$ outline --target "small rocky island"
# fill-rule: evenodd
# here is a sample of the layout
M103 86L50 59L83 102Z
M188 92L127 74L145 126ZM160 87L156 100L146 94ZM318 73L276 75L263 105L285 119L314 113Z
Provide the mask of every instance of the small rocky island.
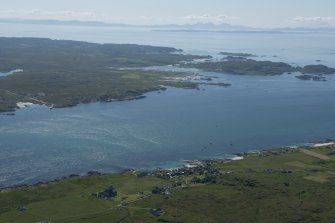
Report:
M225 52L221 52L218 54L226 56L241 57L246 57L244 58L249 57L257 57L256 55L248 53L239 53Z
M321 74L317 75L312 75L305 74L296 76L294 76L298 79L308 81L326 81L326 77L325 76Z

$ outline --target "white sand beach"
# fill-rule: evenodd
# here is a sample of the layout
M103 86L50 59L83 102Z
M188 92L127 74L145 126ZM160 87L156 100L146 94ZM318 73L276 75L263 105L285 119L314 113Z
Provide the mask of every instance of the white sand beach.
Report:
M34 105L33 103L27 102L18 102L16 103L17 107L22 108L28 107Z
M312 147L314 147L314 148L326 146L335 145L335 142L328 142L326 143L318 143L313 145Z

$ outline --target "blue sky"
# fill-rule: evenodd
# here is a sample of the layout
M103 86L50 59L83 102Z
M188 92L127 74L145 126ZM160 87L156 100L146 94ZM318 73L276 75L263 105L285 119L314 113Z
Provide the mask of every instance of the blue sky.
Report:
M335 0L225 0L118 0L14 0L1 0L0 18L23 18L32 19L93 20L111 22L135 24L157 24L209 22L220 23L224 22L232 24L236 24L256 27L311 26L330 26L335 27Z

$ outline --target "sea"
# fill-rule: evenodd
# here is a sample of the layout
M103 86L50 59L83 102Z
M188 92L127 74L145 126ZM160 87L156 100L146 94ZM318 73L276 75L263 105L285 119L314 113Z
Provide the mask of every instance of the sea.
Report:
M150 170L158 168L174 168L182 166L184 160L209 159L231 159L238 153L278 147L303 145L335 138L335 75L327 75L327 81L305 81L297 79L295 73L278 76L247 76L206 72L192 69L191 71L205 76L217 77L214 81L230 83L231 87L209 86L203 85L198 89L185 89L169 88L165 91L147 93L144 99L118 102L81 104L75 107L50 110L47 106L34 105L17 110L14 115L0 114L0 187L34 183L51 180L72 174L84 174L89 171L116 172L127 169ZM76 40L99 43L127 43L174 47L180 49L189 54L210 55L217 59L220 52L251 53L257 55L257 60L281 61L297 66L320 63L335 68L335 32L216 32L200 31L196 32L182 31L154 30L146 28L50 26L45 25L11 24L0 23L0 37L42 37L54 39ZM177 70L171 66L151 68L162 70ZM8 71L0 71L4 75L8 75Z

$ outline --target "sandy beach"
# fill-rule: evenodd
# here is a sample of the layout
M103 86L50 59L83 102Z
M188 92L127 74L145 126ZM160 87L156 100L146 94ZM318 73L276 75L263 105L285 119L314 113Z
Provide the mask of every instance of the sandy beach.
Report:
M17 104L17 107L22 108L28 107L34 105L33 103L27 102L17 102L16 106Z
M317 143L312 146L313 147L315 148L320 147L328 146L333 145L335 144L335 142L329 142L325 143Z

